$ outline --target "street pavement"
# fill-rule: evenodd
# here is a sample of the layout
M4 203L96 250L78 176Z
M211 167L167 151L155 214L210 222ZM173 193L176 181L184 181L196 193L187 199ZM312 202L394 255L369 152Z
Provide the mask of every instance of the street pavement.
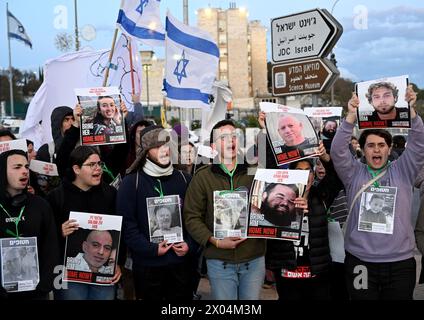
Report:
M421 269L421 255L417 252L415 256L417 263L417 284L415 288L414 295L414 300L424 300L424 284L418 284L418 281ZM210 287L208 279L206 277L201 279L199 286L198 293L202 296L201 299L204 300L210 300L211 298ZM264 287L261 292L260 300L277 300L278 296L274 286L266 289Z

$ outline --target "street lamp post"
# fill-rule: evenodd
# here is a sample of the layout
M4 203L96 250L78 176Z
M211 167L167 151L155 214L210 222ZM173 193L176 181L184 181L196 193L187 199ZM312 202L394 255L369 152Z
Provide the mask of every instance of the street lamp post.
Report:
M152 109L154 109L150 106L149 89L149 72L151 65L152 64L146 63L142 65L146 74L146 91L147 105L149 113L149 116L152 116Z
M78 23L77 6L77 0L74 0L74 4L75 18L75 41L76 51L79 51L80 47L79 37L78 30Z
M337 62L335 58L335 55L332 49L330 55L330 60L336 67ZM331 106L334 106L334 82L331 87ZM333 5L331 11L331 15L333 15L333 12L336 5L340 0L336 0Z

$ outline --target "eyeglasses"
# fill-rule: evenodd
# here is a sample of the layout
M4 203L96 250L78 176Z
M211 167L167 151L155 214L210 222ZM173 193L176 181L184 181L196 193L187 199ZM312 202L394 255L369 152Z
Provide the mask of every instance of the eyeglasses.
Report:
M103 161L99 161L97 162L92 162L84 164L81 165L84 166L89 166L92 170L96 168L96 166L100 168L100 169L104 169L103 168L105 164Z
M239 137L239 134L237 133L228 133L220 135L214 140L216 141L220 139L222 141L226 140L230 140L235 139Z

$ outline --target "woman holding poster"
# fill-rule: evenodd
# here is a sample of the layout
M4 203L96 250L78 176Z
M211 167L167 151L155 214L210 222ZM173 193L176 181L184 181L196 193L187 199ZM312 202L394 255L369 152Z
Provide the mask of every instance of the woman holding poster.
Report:
M50 193L47 198L51 205L54 211L61 243L62 257L64 257L66 237L78 230L80 226L73 220L69 220L70 211L83 212L94 212L100 214L115 215L115 208L116 190L112 187L102 182L102 162L98 153L95 148L87 146L80 146L73 150L70 156L70 166L67 170L67 174L61 185ZM99 286L88 283L81 283L67 282L68 289L55 290L55 299L62 300L111 300L115 298L115 285L119 280L121 276L121 271L119 265L115 269L115 273L109 285Z

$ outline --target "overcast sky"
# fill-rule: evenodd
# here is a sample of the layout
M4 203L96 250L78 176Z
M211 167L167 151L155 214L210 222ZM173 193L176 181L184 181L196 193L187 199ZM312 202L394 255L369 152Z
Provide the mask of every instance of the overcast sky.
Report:
M387 76L409 75L411 81L424 89L424 74L422 66L424 62L424 6L423 0L401 0L369 1L347 0L304 0L291 1L275 0L270 1L245 0L236 2L238 7L245 7L249 13L249 20L260 20L268 30L268 59L271 55L270 42L270 19L315 8L324 8L330 11L336 2L332 15L343 25L344 32L334 50L342 75L355 81L370 80ZM16 40L11 40L12 56L12 63L15 68L36 70L49 59L57 57L62 53L55 48L54 39L59 32L74 33L74 0L9 0L9 10L22 22L33 43L33 50ZM91 41L82 40L82 47L90 47L96 49L110 48L119 6L121 0L78 0L79 25L80 29L89 24L96 29L96 38ZM196 9L210 6L226 9L232 1L212 0L189 0L189 24L196 25ZM161 7L163 18L168 8L176 18L183 20L183 0L162 0ZM8 68L6 28L6 19L2 18L0 40L0 68ZM6 17L6 1L0 0L1 16ZM58 30L58 22L62 22L61 26L66 28ZM140 46L140 49L152 49L147 47ZM157 55L163 56L162 50Z

